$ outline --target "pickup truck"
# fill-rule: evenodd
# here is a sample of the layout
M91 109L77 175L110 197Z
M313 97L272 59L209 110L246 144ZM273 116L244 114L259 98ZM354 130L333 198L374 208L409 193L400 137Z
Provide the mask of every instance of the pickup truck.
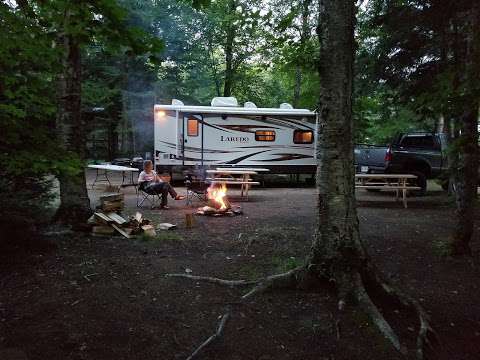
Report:
M417 175L416 185L422 188L417 194L421 195L425 194L427 187L427 179L435 178L439 177L448 169L445 152L447 144L447 139L445 134L421 133L416 132L397 135L393 140L390 145L385 147L364 145L356 146L355 151L355 160L356 172L367 173L405 173Z

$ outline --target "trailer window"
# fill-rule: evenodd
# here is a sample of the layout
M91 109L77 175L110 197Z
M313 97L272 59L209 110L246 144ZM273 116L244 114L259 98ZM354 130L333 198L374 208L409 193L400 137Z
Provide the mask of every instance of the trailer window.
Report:
M296 144L309 144L313 143L313 131L307 130L294 130L293 137L293 142Z
M255 140L258 141L275 141L275 131L265 130L258 130L256 131L255 132Z
M193 137L195 137L199 135L199 127L198 123L199 123L197 119L192 118L187 120L187 135Z

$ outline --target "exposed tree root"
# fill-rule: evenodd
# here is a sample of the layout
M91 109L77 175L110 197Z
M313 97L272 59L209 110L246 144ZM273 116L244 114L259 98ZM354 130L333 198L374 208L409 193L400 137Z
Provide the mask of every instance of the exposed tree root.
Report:
M214 277L202 276L198 276L186 274L176 273L171 274L166 274L165 277L179 277L186 278L197 281L203 281L212 283L231 287L240 286L246 286L255 284L259 281L236 280L227 280Z
M417 346L416 353L417 359L422 359L427 358L425 354L426 350L435 353L436 349L441 345L437 334L430 325L430 317L423 308L416 300L382 280L376 271L370 271L369 275L373 275L372 278L376 285L380 287L385 294L399 302L403 306L414 311L418 317L419 323L419 330L417 338Z
M221 316L216 332L204 341L201 345L197 347L193 353L186 359L188 360L192 360L196 356L206 347L213 342L221 337L222 335L227 322L230 316L230 308L226 313Z
M255 295L269 290L283 288L297 288L301 281L300 278L301 274L305 273L306 269L304 266L296 268L284 273L272 275L260 280L256 282L256 286L251 290L247 293L243 295L241 299L245 301L251 298Z
M217 277L200 276L178 273L171 273L164 275L167 277L178 277L185 278L197 281L203 281L226 286L233 287L241 286L256 285L253 289L241 297L243 301L247 300L259 293L273 289L284 288L296 288L300 281L299 277L302 273L305 274L306 270L305 266L301 266L284 273L272 275L262 279L253 281L241 280L231 280L216 278Z
M198 276L178 273L166 274L165 277L178 277L198 281L202 281L232 287L238 287L250 285L256 285L254 288L242 296L239 304L241 304L255 295L274 288L295 288L298 282L297 277L298 274L305 271L305 267L300 267L284 273L273 275L257 281L237 280L229 280L205 276ZM186 360L191 360L202 350L221 336L227 321L232 313L230 308L221 318L216 332L201 344Z
M425 358L425 352L427 348L433 351L439 344L438 338L431 326L429 316L417 301L383 281L375 270L369 268L364 279L359 273L354 275L353 294L359 305L371 319L380 332L390 341L395 349L403 354L407 352L402 348L399 338L372 300L365 285L378 288L391 298L397 301L406 308L411 309L417 314L420 323L420 327L417 339L417 347L416 351L417 359L421 360ZM242 304L256 295L274 289L306 289L312 286L312 278L319 279L310 273L307 267L302 266L287 272L266 277L256 281L238 280L229 280L212 277L183 274L166 274L167 277L179 277L199 281L204 281L230 287L241 287L251 285L255 285L251 290L244 294L238 304ZM230 315L230 310L222 316L216 332L198 347L187 360L191 359L212 342L220 336ZM346 300L341 297L339 307L341 311ZM339 338L339 329L336 334Z
M359 274L357 274L355 296L359 304L371 319L374 323L380 332L391 342L393 346L397 351L401 351L401 345L397 335L395 333L389 324L381 313L378 308L372 301L369 295L366 290Z

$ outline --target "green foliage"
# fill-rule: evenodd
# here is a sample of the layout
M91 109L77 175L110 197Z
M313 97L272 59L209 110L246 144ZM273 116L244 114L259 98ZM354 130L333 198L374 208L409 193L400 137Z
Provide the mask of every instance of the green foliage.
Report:
M0 4L0 20L2 27L0 34L0 98L0 131L2 135L0 142L0 161L2 165L1 173L16 175L28 172L28 176L40 176L61 167L62 163L57 150L52 131L55 117L55 100L51 89L54 85L54 74L51 69L55 66L58 53L52 46L52 36L42 32L40 27L31 19L25 17L4 4Z
M173 231L164 231L158 230L156 236L153 237L146 234L147 233L142 233L138 236L138 240L142 242L151 242L152 244L158 242L180 242L184 240L182 236L177 233Z
M65 56L63 44L65 38L80 45L82 52L88 53L91 45L100 48L104 56L132 57L142 54L145 63L154 64L158 59L158 52L164 47L160 38L133 26L127 10L114 0L100 0L84 1L60 0L56 1L32 1L0 2L0 69L0 130L2 134L0 142L0 160L2 164L0 176L7 184L1 189L7 193L1 197L2 207L27 225L36 219L35 214L44 214L41 210L47 204L48 192L44 180L49 174L71 176L85 170L82 155L62 146L56 134L57 103L56 90L59 78L66 74L62 61ZM108 108L110 125L116 120L119 112L119 91L110 79L111 72L101 81L93 82L93 76L86 81L86 90L83 94L85 105L100 103ZM119 74L119 69L113 69Z
M53 196L51 192L52 186L52 181L48 178L28 177L24 175L20 177L11 176L3 171L0 178L0 197L1 201L0 212L0 229L2 242L6 243L10 243L37 237L39 234L39 227L47 224L52 213L49 209Z
M465 104L465 96L468 92L468 81L465 81L465 59L468 52L467 43L469 28L468 15L473 2L447 0L443 1L428 0L402 1L371 0L366 9L360 13L358 25L359 45L357 67L356 89L360 96L370 95L380 87L392 93L397 105L408 109L416 114L413 124L420 122L420 127L425 127L425 123L432 124L441 115L445 115L448 119L462 111Z

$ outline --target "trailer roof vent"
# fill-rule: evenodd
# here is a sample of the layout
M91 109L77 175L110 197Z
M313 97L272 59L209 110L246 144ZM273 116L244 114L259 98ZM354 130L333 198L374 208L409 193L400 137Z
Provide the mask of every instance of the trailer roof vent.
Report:
M293 109L293 106L291 104L287 103L281 103L279 107L281 109Z
M172 99L171 105L182 106L184 106L184 103L180 100L176 99Z
M244 108L257 108L256 104L252 102L248 101L244 103Z
M236 98L234 97L214 97L211 102L211 106L214 107L236 107L238 106L238 102Z

